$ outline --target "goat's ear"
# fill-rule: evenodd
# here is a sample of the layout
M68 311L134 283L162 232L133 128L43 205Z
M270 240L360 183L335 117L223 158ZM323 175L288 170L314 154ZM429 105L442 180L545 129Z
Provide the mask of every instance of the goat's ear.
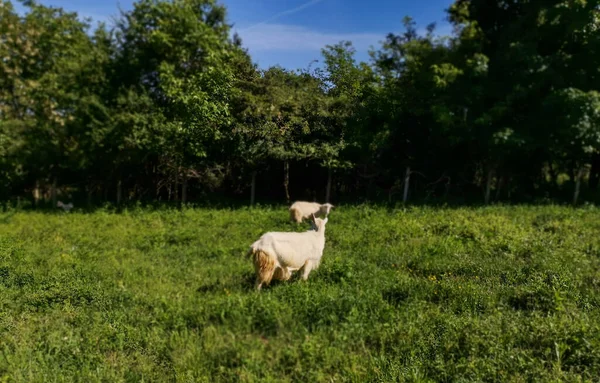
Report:
M318 231L318 227L316 223L316 220L314 214L311 214L309 222L311 227L314 229L312 230Z

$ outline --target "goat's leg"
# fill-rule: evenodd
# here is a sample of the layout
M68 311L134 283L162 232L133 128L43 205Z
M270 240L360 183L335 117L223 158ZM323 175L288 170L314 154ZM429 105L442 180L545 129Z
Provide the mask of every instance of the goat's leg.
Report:
M302 279L306 281L312 269L313 264L312 263L310 260L308 260L304 263L303 268L303 272Z
M286 267L282 267L282 273L281 280L286 281L290 279L291 277L291 271Z
M256 289L259 290L261 289L263 283L269 285L271 281L276 268L275 260L263 251L257 251L254 255L254 265L255 271L257 275L256 285Z
M255 287L257 291L260 291L261 290L262 284L263 283L261 278L259 277L256 278Z
M261 273L257 281L257 290L260 290L262 284L265 283L266 285L270 285L271 280L272 280L275 270L273 267L272 269L264 271Z
M274 272L274 270L270 270L265 273L260 273L257 277L255 286L257 291L260 291L263 284L269 285L273 276Z
M286 267L281 266L283 267L277 267L274 273L273 278L278 280L285 281L289 280L291 276L291 274L290 270Z

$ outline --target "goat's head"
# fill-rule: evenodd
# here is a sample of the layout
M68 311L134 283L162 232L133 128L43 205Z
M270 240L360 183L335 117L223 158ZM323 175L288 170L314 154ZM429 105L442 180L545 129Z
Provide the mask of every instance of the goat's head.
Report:
M320 208L321 213L327 216L330 212L334 205L333 205L329 203L324 203L326 204L322 204Z
M323 219L314 217L314 214L311 214L311 225L315 231L320 232L324 231L325 230L325 226L328 221L327 217Z

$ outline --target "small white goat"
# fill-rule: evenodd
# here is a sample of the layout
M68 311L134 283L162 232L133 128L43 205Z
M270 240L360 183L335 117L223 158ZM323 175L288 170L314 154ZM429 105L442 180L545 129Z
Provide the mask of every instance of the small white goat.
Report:
M296 201L291 205L289 209L290 215L291 220L297 223L301 223L305 219L309 219L313 213L317 217L327 217L331 210L334 206L329 203L322 204L314 202Z
M295 232L267 232L251 245L247 256L252 255L255 271L257 276L255 289L260 290L263 283L269 284L273 278L285 281L291 278L291 272L303 268L303 280L307 279L311 270L318 268L323 253L325 242L325 226L329 218L321 219L311 215L312 222L314 230L299 233Z
M57 203L57 207L59 207L63 209L64 211L68 212L75 206L71 203L65 204L61 201L58 201Z

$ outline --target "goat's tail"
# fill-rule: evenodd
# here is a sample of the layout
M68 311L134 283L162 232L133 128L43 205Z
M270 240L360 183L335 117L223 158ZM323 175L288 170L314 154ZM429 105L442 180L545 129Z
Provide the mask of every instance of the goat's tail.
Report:
M253 254L253 259L254 267L258 278L261 284L264 283L268 285L271 281L276 267L276 257L260 249L251 248L248 255Z

